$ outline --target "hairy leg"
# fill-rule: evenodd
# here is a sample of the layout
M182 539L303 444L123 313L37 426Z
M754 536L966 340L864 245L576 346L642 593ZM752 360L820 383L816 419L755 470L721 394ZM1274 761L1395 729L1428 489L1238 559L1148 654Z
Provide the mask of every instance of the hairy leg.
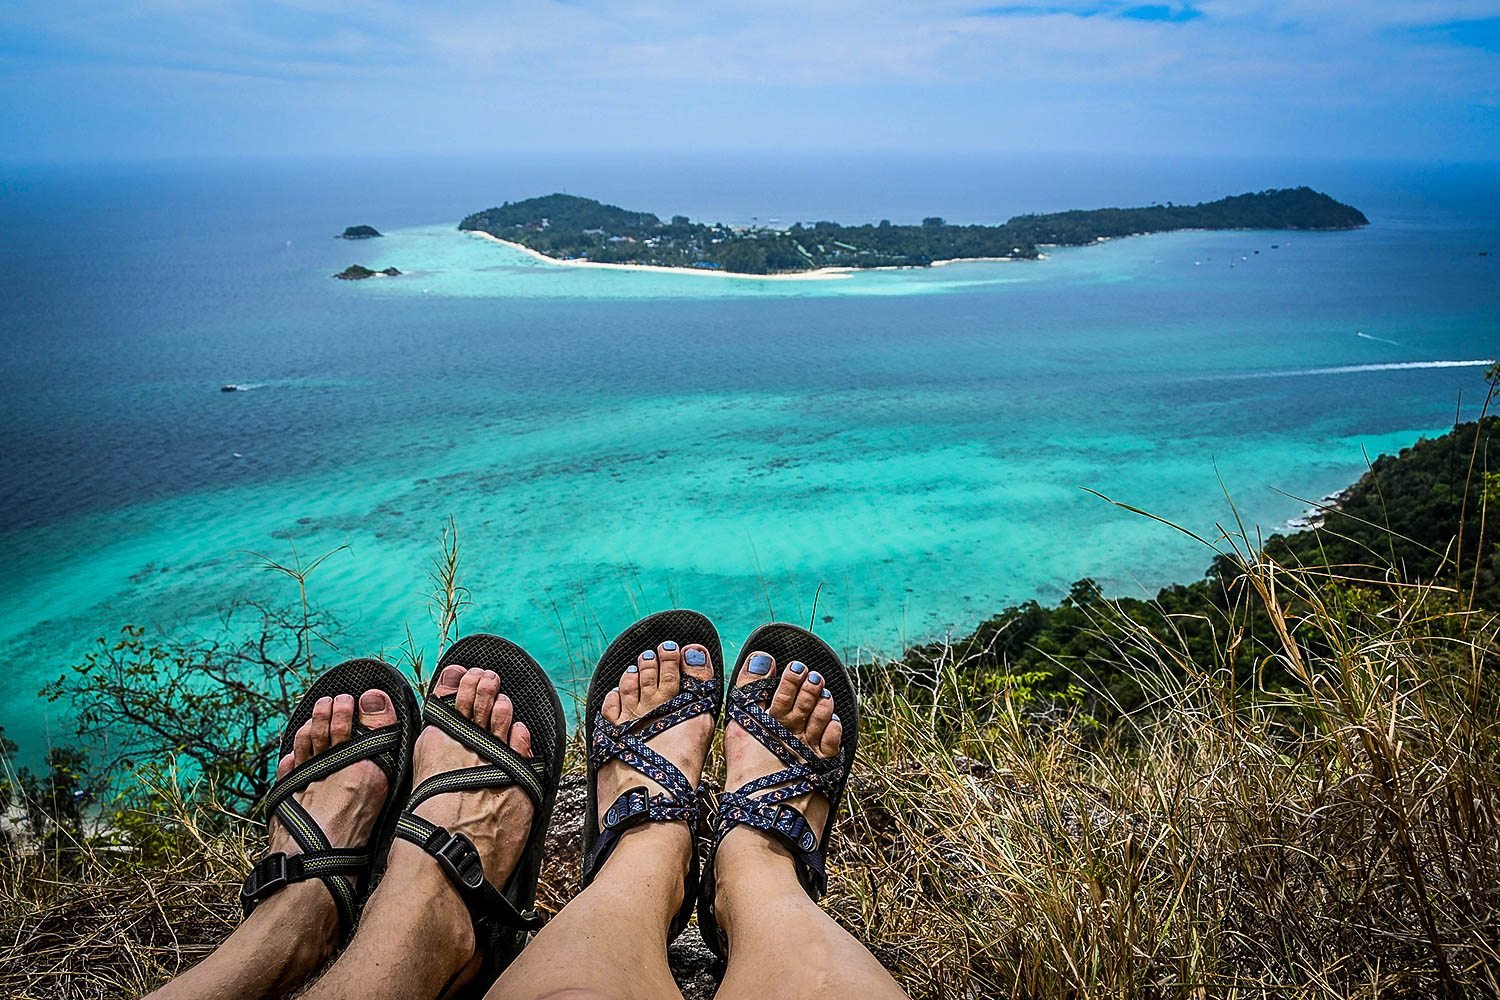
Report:
M362 997L407 1000L437 997L471 979L480 962L469 912L434 858L412 843L398 838L392 844L386 873L367 904L357 933L347 948L303 996L322 998ZM523 790L513 787L447 792L422 802L415 814L470 838L480 853L486 878L497 887L505 884L524 848L533 808ZM451 665L441 675L435 694L457 693L454 709L509 744L520 756L531 756L531 735L525 724L514 719L514 708L496 672ZM430 776L481 764L480 757L431 725L419 735L413 759L414 787Z
M185 1000L189 998L266 998L288 995L324 965L337 948L341 930L332 897L319 880L291 884L260 903L249 917L207 958L151 995L151 1000ZM310 811L336 847L362 844L369 835L384 799L387 777L372 761L359 761L308 787L295 798ZM395 708L384 691L366 691L357 704L352 696L319 699L310 720L294 735L294 752L279 763L278 776L319 753L351 738L354 718L372 729L395 724ZM273 820L269 829L270 851L295 855L301 850L280 823Z

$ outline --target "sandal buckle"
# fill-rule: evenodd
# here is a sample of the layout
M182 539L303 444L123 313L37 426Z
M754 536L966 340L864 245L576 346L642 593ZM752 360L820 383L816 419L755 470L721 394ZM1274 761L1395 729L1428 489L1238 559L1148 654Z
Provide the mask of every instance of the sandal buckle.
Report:
M430 852L451 879L471 890L477 890L485 881L482 861L473 842L464 833L451 833L445 841L431 848Z
M804 815L798 810L784 803L779 803L772 825L776 830L797 843L798 848L804 852L812 852L817 846L816 838Z
M241 887L241 904L254 904L290 883L287 854L276 852L256 862Z
M639 814L650 812L650 794L648 788L644 785L633 787L622 793L606 812L602 825L602 829L613 829Z

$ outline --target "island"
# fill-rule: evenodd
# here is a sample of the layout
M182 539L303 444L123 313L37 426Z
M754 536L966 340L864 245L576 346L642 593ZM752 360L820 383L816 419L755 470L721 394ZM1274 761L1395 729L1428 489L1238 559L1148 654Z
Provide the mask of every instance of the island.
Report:
M358 264L353 264L341 272L332 276L342 280L361 280L379 276L394 277L403 274L393 266L377 271Z
M347 239L359 239L378 238L384 235L378 231L373 227L366 225L349 226L336 238Z
M664 222L650 212L632 211L576 195L556 194L503 204L465 217L457 228L497 239L555 261L664 267L754 275L792 274L829 269L920 267L957 260L1036 260L1042 247L1083 245L1117 237L1183 230L1349 230L1369 225L1362 212L1306 186L1249 193L1193 205L1158 204L1137 208L1110 208L1017 216L1000 225L962 225L933 215L917 225L894 225L888 220L850 227L826 220L784 228L697 223L679 214Z

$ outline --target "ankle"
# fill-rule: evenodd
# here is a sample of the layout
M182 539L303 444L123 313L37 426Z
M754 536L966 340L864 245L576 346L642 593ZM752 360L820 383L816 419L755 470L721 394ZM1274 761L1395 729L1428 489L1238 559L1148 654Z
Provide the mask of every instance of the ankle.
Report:
M286 954L290 957L289 965L296 966L305 962L317 964L338 948L342 933L337 910L329 891L317 878L288 885L259 903L242 924L240 934L258 939L268 954Z
M596 875L595 884L623 880L642 901L644 907L654 900L670 919L684 904L685 878L692 859L692 836L684 823L646 823L625 831Z
M768 900L786 896L806 902L807 896L798 879L792 855L779 840L758 830L742 826L730 832L719 847L714 860L715 880L715 915L727 933L731 933L735 915L751 908L761 909Z
M439 867L435 859L418 848L398 840L392 848L392 864L370 898L362 924L385 927L388 932L381 937L393 941L403 928L416 930L422 941L421 947L441 965L457 970L469 961L475 953L476 942L472 919L456 888Z

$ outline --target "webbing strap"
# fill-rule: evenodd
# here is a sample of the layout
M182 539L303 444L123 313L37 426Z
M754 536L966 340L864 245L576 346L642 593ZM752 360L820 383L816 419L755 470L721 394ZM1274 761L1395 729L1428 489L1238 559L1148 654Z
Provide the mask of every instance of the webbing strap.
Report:
M844 769L846 752L843 748L833 757L824 758L770 714L762 702L769 700L778 681L775 677L756 680L729 692L728 716L785 765L782 770L751 780L739 788L722 793L714 819L714 852L733 828L743 824L774 835L788 846L796 863L800 881L814 898L820 897L826 886L826 872L819 841L800 811L786 804L789 800L817 792L824 792Z
M494 924L522 931L532 931L541 928L543 921L534 909L522 912L486 879L481 856L472 841L462 833L454 833L408 811L399 817L394 834L416 845L435 858L465 904L476 929L476 937L482 941L481 931Z
M356 723L353 738L317 754L277 779L265 800L267 815L284 824L302 853L288 857L274 853L256 865L242 887L242 906L247 917L259 902L288 884L314 877L321 879L332 895L345 936L353 929L357 915L358 879L370 861L367 852L335 849L311 813L292 796L358 761L373 760L390 774L389 758L403 739L398 725L372 730Z
M458 712L454 706L455 693L438 697L428 696L423 710L425 722L440 729L460 744L490 763L496 775L505 777L504 781L494 780L485 785L462 785L447 789L490 787L514 784L522 788L540 812L545 796L541 775L546 774L546 763L540 757L524 758L506 743ZM436 779L427 779L414 794L408 809L438 791L421 794L421 789ZM467 773L478 769L468 769L454 774Z

